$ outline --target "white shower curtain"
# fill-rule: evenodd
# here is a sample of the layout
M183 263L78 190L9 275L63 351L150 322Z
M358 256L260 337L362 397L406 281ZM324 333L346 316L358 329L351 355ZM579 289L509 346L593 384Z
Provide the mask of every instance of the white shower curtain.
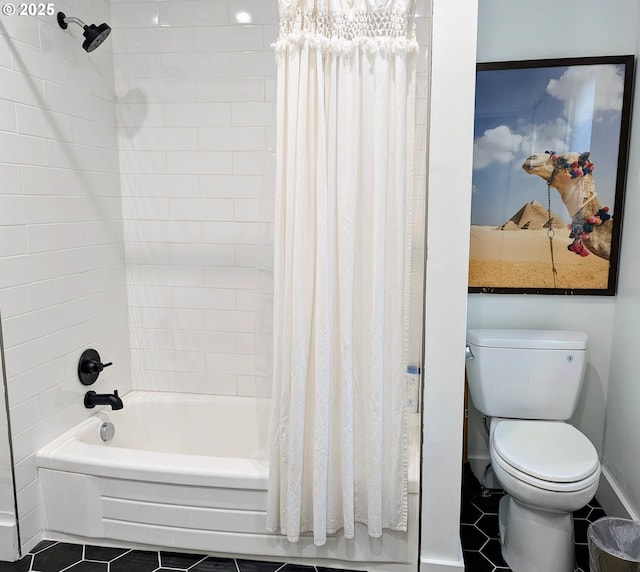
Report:
M276 182L273 412L267 530L284 534L295 542L301 533L313 531L315 545L325 544L326 536L342 528L347 539L354 536L356 522L366 524L371 537L380 537L383 528L407 530L407 469L403 399L409 286L411 177L414 118L416 41L413 20L413 0L280 0L280 35L275 46L278 64L277 170Z

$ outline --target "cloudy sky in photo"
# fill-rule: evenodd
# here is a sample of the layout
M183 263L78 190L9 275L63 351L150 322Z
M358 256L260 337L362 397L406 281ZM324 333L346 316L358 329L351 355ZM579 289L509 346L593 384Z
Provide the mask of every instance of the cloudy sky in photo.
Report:
M560 153L567 151L583 152L590 151L595 166L594 177L600 202L613 210L625 68L621 65L590 65L582 66L503 70L484 70L477 73L474 151L472 225L500 225L510 218L527 202L537 200L547 207L547 185L541 178L526 174L521 166L529 155L550 150ZM568 222L570 218L556 191L552 188L552 210Z

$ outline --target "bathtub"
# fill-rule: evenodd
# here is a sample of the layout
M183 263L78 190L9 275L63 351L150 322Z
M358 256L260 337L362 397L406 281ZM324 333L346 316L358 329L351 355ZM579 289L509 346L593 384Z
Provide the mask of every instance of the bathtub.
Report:
M37 459L45 522L45 536L49 539L154 549L164 548L220 555L323 565L381 572L416 572L418 559L419 415L409 413L408 434L409 456L409 530L405 533L387 530L380 539L370 539L364 526L358 524L355 539L347 540L339 533L329 537L325 546L316 547L311 536L292 545L283 537L266 533L266 499L269 466L267 448L268 400L251 398L133 391L124 397L125 408L119 411L102 410L38 451ZM116 436L105 444L100 437L100 426L105 422L114 423Z

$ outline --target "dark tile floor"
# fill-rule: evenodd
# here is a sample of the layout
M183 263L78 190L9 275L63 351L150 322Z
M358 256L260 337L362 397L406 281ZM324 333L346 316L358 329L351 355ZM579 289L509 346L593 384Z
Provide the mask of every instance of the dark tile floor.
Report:
M494 572L510 570L501 555L498 527L498 504L504 493L500 491L488 491L488 495L484 496L482 492L475 491L474 494L463 494L461 521L461 538L464 556L466 572ZM589 572L589 562L587 539L588 524L606 515L597 500L593 499L586 507L574 513L574 525L576 556L579 572Z
M234 559L224 559L192 554L185 554L170 552L154 552L82 545L48 541L42 541L26 556L16 563L0 562L0 572L182 572L186 571L191 572L341 572L320 567Z

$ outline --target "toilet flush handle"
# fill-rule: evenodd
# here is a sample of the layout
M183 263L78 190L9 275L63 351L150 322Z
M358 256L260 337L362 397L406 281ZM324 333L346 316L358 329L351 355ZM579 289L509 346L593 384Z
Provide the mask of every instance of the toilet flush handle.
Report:
M473 360L475 357L472 352L470 347L467 344L465 347L465 358L469 360Z

